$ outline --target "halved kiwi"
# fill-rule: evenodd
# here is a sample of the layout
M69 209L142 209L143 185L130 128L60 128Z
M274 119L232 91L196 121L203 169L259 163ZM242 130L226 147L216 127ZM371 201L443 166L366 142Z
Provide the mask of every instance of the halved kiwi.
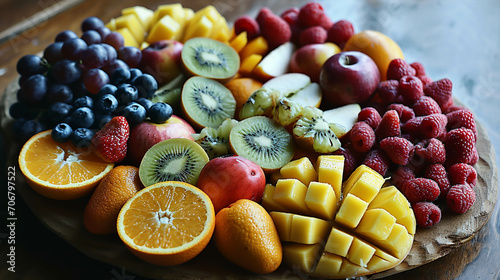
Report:
M218 128L206 127L201 130L199 134L192 134L193 139L206 151L210 159L221 156L227 155L231 153L231 150L229 142L229 138L230 132L234 126L239 122L234 119L226 119Z
M219 41L203 37L196 37L185 42L181 54L182 63L187 73L197 76L201 76L225 82L235 76L240 66L240 58L237 52L230 46Z
M212 127L216 128L221 125L224 120L229 118L233 118L236 107L236 102L231 92L222 84L214 80L198 76L195 76L188 79L184 84L181 95L181 105L185 118L192 124L198 128L208 127Z
M199 175L202 169L209 160L208 156L201 146L194 141L182 138L172 138L160 142L156 144L147 151L144 156L139 167L139 176L142 183L146 187L159 182L168 181L180 181L189 183L194 185L197 183Z
M291 160L294 154L295 148L292 137L286 129L271 119L263 116L256 116L245 119L234 126L230 133L230 144L234 153L250 160L262 167L267 174L280 168Z
M302 111L302 115L293 126L293 137L300 146L306 149L320 153L330 153L335 151L340 148L341 143L336 134L345 134L345 128L336 124L327 122L323 117L323 111L314 107L305 107Z

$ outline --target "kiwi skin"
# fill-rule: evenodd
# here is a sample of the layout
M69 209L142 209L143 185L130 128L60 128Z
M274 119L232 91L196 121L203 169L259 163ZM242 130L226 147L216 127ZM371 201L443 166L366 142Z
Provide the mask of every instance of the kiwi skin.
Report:
M155 183L166 181L181 181L196 185L200 173L202 169L209 160L208 156L201 146L192 140L181 138L172 138L160 142L156 144L147 151L143 158L139 167L139 177L144 186L147 187ZM175 169L181 173L176 175L170 174L165 174L157 175L162 172L157 169L163 168L165 169L170 167L169 171ZM185 164L183 168L179 168L181 164ZM163 176L163 178L159 178L156 176ZM175 164L175 166L170 166L170 164Z
M229 137L231 148L234 154L244 157L258 164L264 171L268 175L277 170L287 163L293 158L295 151L295 144L289 132L283 127L268 117L260 116L254 116L241 121L236 125L232 129ZM257 152L246 149L246 142L242 143L239 141L247 141L239 137L242 130L250 130L254 135L261 136L259 135L267 136L266 138L271 139L273 143L279 143L283 146L277 148L274 155L268 155L256 154ZM252 127L256 130L267 128L267 135L261 133L257 131L251 131ZM267 160L263 159L267 157L269 158Z

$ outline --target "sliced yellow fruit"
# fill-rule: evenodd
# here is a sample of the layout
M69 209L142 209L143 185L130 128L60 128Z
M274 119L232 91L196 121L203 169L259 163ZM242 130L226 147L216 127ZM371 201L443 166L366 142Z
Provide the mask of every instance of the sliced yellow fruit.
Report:
M139 20L143 26L144 30L149 30L151 26L153 19L154 12L151 10L142 6L132 6L134 7L129 7L124 9L121 11L122 15L127 15L132 14L136 16Z
M159 21L154 24L149 33L146 41L150 44L157 41L166 40L179 40L179 38L182 34L182 26L169 15L166 15L159 20Z
M128 15L123 15L115 19L116 29L118 30L123 28L127 28L133 36L138 44L143 42L144 40L146 31L145 30L138 18L133 14L126 14Z

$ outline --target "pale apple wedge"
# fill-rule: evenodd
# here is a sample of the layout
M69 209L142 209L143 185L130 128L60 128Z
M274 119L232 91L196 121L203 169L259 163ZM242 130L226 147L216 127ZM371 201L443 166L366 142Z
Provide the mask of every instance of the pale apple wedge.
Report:
M267 81L273 78L280 76L288 72L288 66L295 48L292 42L288 42L281 45L273 50L262 59L253 70L254 75L260 80Z
M324 111L323 114L323 118L330 123L334 123L343 126L346 130L346 132L350 131L353 126L357 121L358 115L361 110L360 104L353 103L355 104L350 104Z
M307 75L299 73L287 73L272 79L263 84L264 88L272 89L280 92L284 98L299 91L303 89L311 83L310 79Z
M289 95L289 99L299 104L300 104L304 107L308 106L315 107L319 107L321 103L322 97L322 91L318 83L311 83L296 93L290 96Z

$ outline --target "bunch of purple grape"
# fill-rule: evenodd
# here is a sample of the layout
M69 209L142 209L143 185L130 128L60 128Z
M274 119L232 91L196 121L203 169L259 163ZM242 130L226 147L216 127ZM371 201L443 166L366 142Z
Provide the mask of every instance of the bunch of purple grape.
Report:
M116 115L124 115L132 125L145 119L147 110L152 104L149 100L158 88L157 82L150 74L144 74L138 69L142 56L141 50L135 47L124 46L124 38L120 33L110 31L98 17L88 17L81 24L82 34L79 38L75 32L68 30L60 32L55 38L55 42L46 47L42 57L35 55L25 55L17 62L17 70L20 75L19 83L20 87L17 93L17 102L11 105L9 112L14 119L13 126L14 134L18 136L18 140L24 142L36 133L52 128L52 136L58 143L70 140L77 145L88 145L95 131Z

